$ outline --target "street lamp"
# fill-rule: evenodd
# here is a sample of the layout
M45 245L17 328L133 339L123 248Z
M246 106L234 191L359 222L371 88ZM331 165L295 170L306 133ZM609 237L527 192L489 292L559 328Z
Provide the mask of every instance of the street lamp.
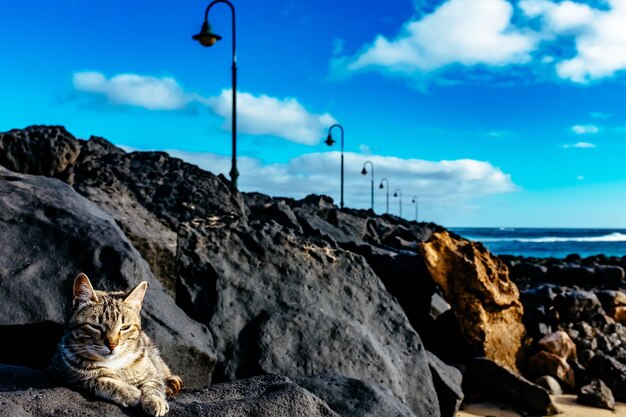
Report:
M412 202L413 203L415 204L415 221L418 222L418 197L416 196L414 196Z
M336 127L340 128L341 132L341 178L340 201L340 208L344 208L344 129L342 125L338 124L333 124L329 129L327 138L325 142L328 146L332 146L336 142L332 136L332 129Z
M399 195L399 217L402 217L402 193L400 189L396 189L394 193L394 197L398 197Z
M380 183L379 188L381 189L385 188L383 185L383 182L386 182L387 186L386 186L386 212L388 215L389 211L389 183L387 179L385 178L383 178Z
M362 171L361 172L362 176L367 174L366 165L369 163L371 166L371 208L373 212L374 210L374 163L368 160L364 162Z
M218 41L222 39L220 35L213 33L211 26L208 21L208 15L211 8L218 3L224 3L230 6L232 18L232 64L231 68L232 76L232 126L231 130L232 134L232 156L231 169L229 174L231 179L231 183L234 189L237 189L237 181L239 174L237 167L237 133L236 129L237 125L236 121L237 117L236 99L237 83L236 45L235 9L232 3L227 0L214 0L208 6L205 11L205 17L200 32L191 38L198 41L202 46L209 47L213 45Z

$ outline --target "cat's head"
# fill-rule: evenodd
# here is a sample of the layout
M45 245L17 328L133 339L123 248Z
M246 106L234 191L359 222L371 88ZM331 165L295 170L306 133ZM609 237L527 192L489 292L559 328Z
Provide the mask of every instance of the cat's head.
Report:
M72 350L81 356L94 360L107 360L115 358L134 347L135 341L140 337L141 325L140 311L148 283L144 281L128 292L108 292L94 290L88 277L81 272L75 279L73 287L73 307L72 316L69 323L69 339L65 342L72 344Z

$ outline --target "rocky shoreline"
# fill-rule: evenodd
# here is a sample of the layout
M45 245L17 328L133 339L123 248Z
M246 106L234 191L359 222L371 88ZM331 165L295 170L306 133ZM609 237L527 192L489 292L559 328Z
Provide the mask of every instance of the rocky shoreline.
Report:
M71 281L78 271L86 272L98 288L120 289L145 280L150 284L143 313L144 327L161 348L164 357L185 380L187 389L173 404L170 415L271 416L307 415L441 417L455 416L463 402L493 397L541 416L558 412L547 389L576 393L585 403L610 408L609 392L616 401L626 401L626 332L620 323L626 309L626 294L620 292L624 281L624 264L616 258L549 260L495 257L479 243L467 241L435 224L414 222L365 210L339 209L329 197L314 195L298 200L232 191L227 180L160 152L125 152L101 138L76 139L61 126L36 126L0 133L0 235L6 255L0 259L0 339L13 341L0 346L0 415L130 415L134 412L67 390L41 373L60 335L70 301Z
M552 368L552 376L558 378L564 392L576 393L580 403L613 410L616 401L625 402L624 390L626 380L626 326L626 294L624 288L626 257L608 257L601 255L582 258L575 253L563 259L548 258L544 259L501 256L510 269L512 280L521 288L520 299L524 306L524 324L535 345L531 348L527 368L529 375L536 377L547 368Z

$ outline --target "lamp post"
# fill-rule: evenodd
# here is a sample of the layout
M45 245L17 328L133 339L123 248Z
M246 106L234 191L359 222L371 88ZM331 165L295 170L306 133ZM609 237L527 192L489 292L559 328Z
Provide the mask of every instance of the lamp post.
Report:
M381 189L385 188L383 185L383 182L386 182L386 211L387 215L389 212L389 183L387 179L385 178L383 178L380 183L379 188Z
M329 129L327 138L325 142L328 146L332 146L336 142L332 136L332 130L336 127L340 128L341 132L341 178L340 201L340 208L344 208L344 129L342 125L338 124L333 124Z
M418 197L416 196L414 196L412 202L413 203L415 204L415 221L418 222Z
M374 210L374 163L368 160L364 162L362 171L361 172L362 176L367 174L366 165L369 163L371 166L371 208L373 212Z
M398 197L399 195L399 217L402 217L402 192L400 189L396 189L394 193L394 197Z
M236 50L236 36L235 13L235 9L232 3L227 0L214 0L207 6L203 23L200 32L191 38L198 41L202 46L209 47L213 45L218 41L222 39L220 35L213 33L211 26L208 21L209 10L216 4L221 3L227 4L231 8L232 22L232 64L231 68L232 90L232 126L231 130L232 134L232 156L231 169L229 174L231 179L232 186L237 190L237 181L239 174L237 167L237 121L237 109L236 105L237 77Z

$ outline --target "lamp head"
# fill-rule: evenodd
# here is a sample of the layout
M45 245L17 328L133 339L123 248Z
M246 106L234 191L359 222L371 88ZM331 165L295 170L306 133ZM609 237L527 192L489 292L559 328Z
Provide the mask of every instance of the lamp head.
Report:
M362 175L366 175L367 173L367 171L365 167L364 166L361 172Z
M197 40L202 46L209 47L213 45L218 41L222 39L222 37L212 32L212 29L209 23L206 20L202 25L200 32L197 34L192 36L192 39Z
M416 202L415 197L413 200L412 198L412 203L415 203Z
M381 182L379 186L380 189L383 189L384 187L383 183Z
M397 192L394 192L393 197L398 197L398 196Z
M332 146L336 142L333 138L331 134L332 133L329 133L325 142L328 146Z

